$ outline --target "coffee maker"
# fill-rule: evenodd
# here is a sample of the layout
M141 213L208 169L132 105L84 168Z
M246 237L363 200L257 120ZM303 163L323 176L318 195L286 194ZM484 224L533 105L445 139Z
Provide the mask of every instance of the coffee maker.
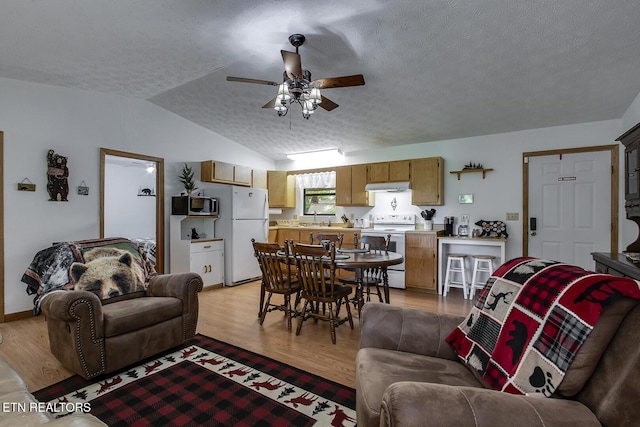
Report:
M454 224L455 219L454 215L449 217L444 217L444 232L445 236L453 236Z

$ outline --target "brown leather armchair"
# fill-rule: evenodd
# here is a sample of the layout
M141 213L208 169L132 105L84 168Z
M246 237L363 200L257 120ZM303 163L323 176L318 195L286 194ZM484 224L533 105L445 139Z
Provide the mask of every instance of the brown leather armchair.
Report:
M55 357L68 369L87 379L106 373L110 373L182 344L194 336L198 317L198 294L204 285L201 278L197 273L160 274L151 280L146 290L102 301L95 294L85 291L57 291L49 293L42 301L42 310L46 317L51 350Z
M492 426L636 426L640 419L640 345L640 306L634 301L623 299L606 308L565 376L562 389L558 389L552 397L515 395L489 389L483 380L461 362L445 339L464 317L432 313L377 303L367 303L362 310L360 348L356 360L356 406L358 426ZM579 356L582 361L574 367Z

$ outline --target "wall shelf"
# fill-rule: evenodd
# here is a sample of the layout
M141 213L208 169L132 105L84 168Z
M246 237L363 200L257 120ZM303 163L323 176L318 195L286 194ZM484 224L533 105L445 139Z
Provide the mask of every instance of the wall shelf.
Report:
M461 174L466 173L482 173L482 178L485 179L486 173L487 172L495 170L492 168L476 168L478 169L473 168L475 169L466 169L454 171L450 171L451 174L457 174L458 180L460 180L460 178Z

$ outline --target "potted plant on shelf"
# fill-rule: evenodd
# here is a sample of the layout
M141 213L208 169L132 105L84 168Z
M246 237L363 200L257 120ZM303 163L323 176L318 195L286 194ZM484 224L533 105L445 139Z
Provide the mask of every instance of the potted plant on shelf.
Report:
M180 182L189 196L192 192L198 188L195 185L194 177L194 173L192 167L190 167L185 163L180 174L178 178Z

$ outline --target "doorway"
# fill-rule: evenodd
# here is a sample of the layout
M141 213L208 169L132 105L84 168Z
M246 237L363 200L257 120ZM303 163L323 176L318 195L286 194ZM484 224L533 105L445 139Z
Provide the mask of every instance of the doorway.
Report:
M101 148L100 175L101 187L100 196L100 237L124 237L137 241L146 252L150 260L154 262L156 271L161 274L164 270L164 159L145 155Z
M523 255L550 259L578 265L589 270L593 270L592 252L617 252L618 238L618 145L588 147L523 153Z

